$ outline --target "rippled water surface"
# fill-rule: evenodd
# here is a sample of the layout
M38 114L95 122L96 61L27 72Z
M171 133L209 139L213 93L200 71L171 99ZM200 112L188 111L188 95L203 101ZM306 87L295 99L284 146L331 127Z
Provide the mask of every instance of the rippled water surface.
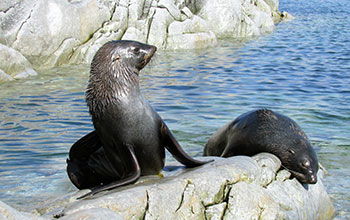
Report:
M273 33L252 40L238 41L221 40L217 47L211 49L165 52L159 51L151 64L141 72L141 86L144 94L166 122L186 151L193 156L201 154L203 146L210 135L223 125L243 113L253 109L267 107L293 118L307 133L317 152L321 163L329 172L324 182L337 211L336 219L346 219L350 218L350 79L350 4L348 0L330 1L292 1L282 0L279 9L288 11L296 17L294 21L279 24ZM88 75L88 66L71 66L43 71L39 76L13 82L0 84L0 200L16 207L24 207L33 202L41 201L76 190L69 181L65 171L67 154L70 147L76 140L92 130L92 123L85 103L84 96ZM167 159L173 159L168 155Z

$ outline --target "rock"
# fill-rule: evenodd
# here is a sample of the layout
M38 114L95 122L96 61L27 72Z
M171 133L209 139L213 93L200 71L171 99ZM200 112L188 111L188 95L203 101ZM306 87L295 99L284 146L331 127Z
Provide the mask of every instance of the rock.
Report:
M0 219L19 220L43 220L47 218L45 218L31 214L22 212L20 212L11 207L0 201Z
M59 50L63 50L61 46L66 39L73 39L77 41L70 45L69 51L78 43L86 42L94 32L106 21L110 19L111 15L109 1L85 0L72 2L56 0L39 0L35 1L25 0L24 1L4 2L8 8L5 13L1 13L1 23L0 42L18 51L25 56L34 67L50 67L54 65L56 60L50 57ZM53 60L53 63L48 62L49 59Z
M281 14L281 17L283 21L289 21L295 19L292 15L287 12L283 11Z
M164 48L166 47L166 43L168 28L169 25L174 19L168 12L166 9L162 8L156 8L154 13L152 22L150 25L148 41L149 44L154 45L159 48Z
M96 51L107 41L123 39L135 40L155 45L160 49L185 49L210 47L216 45L217 39L222 37L235 38L250 37L273 31L275 23L281 21L281 16L278 10L278 0L254 0L250 1L240 0L229 1L223 0L126 0L115 1L109 0L71 0L67 1L53 0L41 0L33 1L29 0L17 1L2 0L0 4L0 43L14 49L20 53L31 63L34 68L49 68L69 63L70 64L90 63ZM1 78L10 79L2 73Z
M0 68L0 82L6 81L10 81L14 80L14 79L2 70Z
M69 216L65 216L59 219L66 220L75 220L79 219L90 220L104 220L108 219L115 220L123 220L123 217L116 213L108 209L100 208L95 208L91 209L79 211Z
M87 191L66 196L61 200L57 200L52 203L40 204L40 212L45 218L61 217L65 219L75 219L79 216L86 216L90 218L102 218L106 216L112 216L116 212L116 218L120 216L125 219L329 219L333 215L334 209L322 183L322 170L319 171L317 184L311 185L302 185L294 178L290 178L290 173L284 169L280 171L281 163L276 156L266 153L262 153L253 157L239 156L228 158L214 158L216 161L196 168L188 169L179 169L163 172L164 178L156 176L143 177L135 184L123 187L107 192L100 193L91 198L80 200L75 199ZM182 167L176 163L171 165ZM209 158L198 158L202 160Z
M25 78L25 77L37 75L37 72L33 69L31 65L23 55L17 51L4 45L0 44L0 82L2 81L6 81L16 79Z
M170 24L168 30L167 48L175 49L198 48L204 48L213 46L217 44L217 40L215 35L208 27L208 23L198 16L194 15L193 17L181 22L179 21L175 21Z
M219 220L223 219L224 214L227 207L227 203L225 202L217 204L210 206L209 206L206 208L205 213L206 219L215 220Z
M180 21L182 17L181 14L182 16L180 9L176 7L173 1L171 0L159 0L158 5L156 5L160 8L166 8L166 9L172 17L176 20Z
M127 20L128 8L121 6L116 7L111 21L105 22L102 27L93 34L92 38L85 43L80 45L79 43L80 46L74 48L74 49L71 53L71 57L66 63L76 64L85 63L91 63L93 57L97 51L101 46L107 42L112 40L121 39L127 28Z
M199 15L207 21L210 21L209 26L218 38L237 37L239 38L246 37L256 36L264 33L273 31L274 25L274 21L272 15L272 11L276 11L276 9L271 9L269 5L262 0L246 1L231 1L220 0L216 1L198 1L197 8L200 8Z
M280 211L278 202L274 201L270 194L265 190L265 188L259 185L251 184L242 181L235 184L232 187L229 194L227 211L225 212L224 219L285 219L284 213ZM302 218L300 215L298 219Z

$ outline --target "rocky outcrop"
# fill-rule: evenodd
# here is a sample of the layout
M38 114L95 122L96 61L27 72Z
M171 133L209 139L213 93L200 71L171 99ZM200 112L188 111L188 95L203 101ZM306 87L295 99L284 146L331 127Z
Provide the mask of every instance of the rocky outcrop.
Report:
M36 68L48 68L65 64L90 63L97 49L109 40L127 39L136 40L157 46L158 48L167 49L202 48L216 45L217 38L226 37L232 38L253 36L272 31L275 23L279 22L281 18L278 8L278 0L236 0L230 1L220 0L136 0L22 0L1 0L0 5L0 43L19 52Z
M215 162L191 169L176 169L172 171L163 172L164 178L159 178L158 176L144 177L135 184L119 188L115 190L98 194L91 198L80 200L75 199L88 191L86 190L80 191L46 203L39 205L35 212L44 218L79 219L83 217L87 219L106 219L110 218L117 219L330 219L333 214L333 207L322 183L323 173L321 169L318 174L319 180L316 185L302 185L285 170L280 170L281 164L280 160L272 154L262 153L253 157L239 156L228 158L215 158Z
M24 78L28 76L38 75L37 74L37 73L32 67L32 66L22 54L15 50L4 45L0 44L0 82L3 81L9 81L15 79Z

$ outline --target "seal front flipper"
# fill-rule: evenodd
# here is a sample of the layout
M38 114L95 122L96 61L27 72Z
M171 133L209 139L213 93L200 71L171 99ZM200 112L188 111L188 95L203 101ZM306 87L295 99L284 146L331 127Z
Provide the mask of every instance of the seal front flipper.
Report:
M128 145L127 147L130 154L131 160L131 162L133 166L133 170L124 178L123 179L112 182L106 185L103 185L99 187L94 189L90 192L78 198L79 199L85 198L91 196L92 196L97 193L115 188L121 186L129 184L136 182L139 178L141 174L141 169L138 162L135 154L134 149L132 146Z
M173 155L176 160L183 164L187 167L194 167L202 165L213 161L214 160L206 161L202 161L196 160L194 159L184 152L180 145L170 131L164 122L161 120L160 130L161 138L162 141L168 151Z

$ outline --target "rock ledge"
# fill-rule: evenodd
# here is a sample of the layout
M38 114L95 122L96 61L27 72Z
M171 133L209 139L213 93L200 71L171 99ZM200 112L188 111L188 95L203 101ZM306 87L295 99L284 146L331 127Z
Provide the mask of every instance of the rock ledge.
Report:
M159 178L158 176L144 177L135 184L124 187L108 192L98 194L91 198L79 201L75 199L88 191L86 189L43 204L34 211L37 215L32 218L38 218L51 219L55 217L62 219L105 219L109 218L118 219L331 219L334 209L322 183L323 171L319 171L318 175L319 181L314 185L302 185L295 179L290 177L290 173L285 170L280 170L281 163L279 159L273 155L266 153L261 153L253 157L239 156L228 158L215 158L214 162L197 168L189 169L178 169L163 172L164 178ZM0 203L0 216L3 211Z

